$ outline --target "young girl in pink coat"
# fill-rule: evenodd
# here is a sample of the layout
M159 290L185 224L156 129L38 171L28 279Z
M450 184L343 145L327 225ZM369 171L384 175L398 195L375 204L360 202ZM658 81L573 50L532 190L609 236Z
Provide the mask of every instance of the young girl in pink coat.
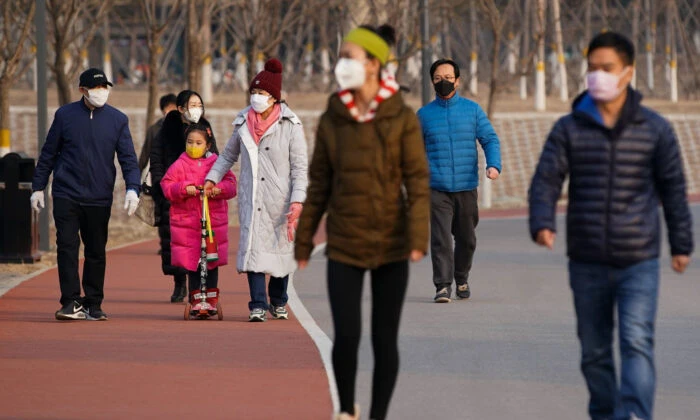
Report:
M201 222L202 204L198 188L204 184L206 175L217 160L217 155L208 151L213 142L213 137L208 127L200 124L191 124L186 131L186 151L170 166L160 184L164 194L171 204L170 217L172 265L188 269L190 303L194 310L198 310L197 304L201 304L200 298L195 300L200 288L200 275L198 269L201 251ZM224 177L208 194L208 201L211 224L218 246L219 260L208 262L207 290L210 297L212 291L216 295L205 299L214 309L218 300L218 266L227 265L228 255L228 200L236 196L236 177L229 171Z

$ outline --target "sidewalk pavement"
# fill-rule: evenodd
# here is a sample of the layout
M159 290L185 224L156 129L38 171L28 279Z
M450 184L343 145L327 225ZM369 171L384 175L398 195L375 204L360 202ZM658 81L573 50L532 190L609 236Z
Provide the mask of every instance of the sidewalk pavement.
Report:
M297 419L327 419L333 411L327 377L317 349L294 315L287 321L269 319L266 323L247 323L248 288L246 278L235 271L235 246L230 247L229 264L219 270L224 320L183 321L184 305L168 303L173 281L161 273L156 240L108 251L103 309L111 316L107 322L85 321L61 322L54 320L54 313L59 307L59 288L56 268L51 268L16 286L0 298L0 418L66 419L73 418L264 419L279 417ZM238 243L238 229L230 229L231 244Z

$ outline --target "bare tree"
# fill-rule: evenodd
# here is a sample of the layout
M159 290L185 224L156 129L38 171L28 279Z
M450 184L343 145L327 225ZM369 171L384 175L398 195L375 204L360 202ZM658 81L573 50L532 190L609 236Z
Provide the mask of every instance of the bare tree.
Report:
M275 50L303 16L305 2L301 0L240 0L230 5L233 9L229 23L229 28L236 38L242 41L244 53L247 59L248 66L247 71L247 80L251 80L255 75L255 68L254 64L259 54L268 55Z
M509 0L505 2L497 2L494 0L478 0L478 4L488 17L488 22L492 35L493 42L490 55L491 67L487 108L487 114L492 118L495 108L496 96L503 88L524 75L526 63L531 63L535 53L534 48L528 51L529 45L523 44L521 52L521 65L523 69L521 74L512 75L505 72L500 72L500 52L504 43L503 30L515 16L516 8L519 0ZM543 42L544 34L543 29L539 28L533 36L536 43ZM532 11L523 9L522 13L527 20L530 12ZM505 47L509 48L510 43L506 40Z
M148 98L147 108L146 127L150 127L153 122L156 105L156 100L158 93L158 82L160 70L160 57L162 53L161 38L165 29L181 11L181 0L175 0L171 5L165 18L159 20L157 10L158 0L139 0L139 5L145 20L149 57Z
M212 24L212 17L216 12L221 10L222 5L217 0L187 0L187 59L187 74L188 88L190 89L202 91L201 87L207 90L206 98L202 99L210 99L211 79L211 69L213 48L211 28ZM208 82L204 83L202 77L204 73L209 78ZM209 86L202 86L207 83Z
M81 61L72 59L75 57L80 57L90 44L105 15L112 5L112 0L47 0L46 4L52 32L52 38L51 43L53 47L54 57L53 61L48 64L56 80L59 102L62 105L71 101L71 81L75 79L82 65Z
M9 91L19 76L25 72L31 60L23 60L26 56L26 44L29 39L35 10L35 0L6 0L2 6L2 13L0 25L2 29L2 37L0 37L0 157L9 151L10 143L9 98Z

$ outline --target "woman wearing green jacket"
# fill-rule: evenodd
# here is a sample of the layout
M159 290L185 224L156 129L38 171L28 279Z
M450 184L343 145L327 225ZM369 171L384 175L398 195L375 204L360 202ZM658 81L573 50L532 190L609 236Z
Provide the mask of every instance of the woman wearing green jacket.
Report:
M395 37L393 28L385 25L377 29L363 26L350 31L343 40L335 72L340 91L330 97L327 109L320 119L309 174L309 185L296 236L295 256L301 269L307 265L313 246L312 238L325 212L327 216L328 291L335 332L332 358L341 409L338 419L359 419L359 408L354 403L357 352L361 335L361 301L364 272L371 270L372 304L372 341L375 357L375 366L370 419L385 419L398 372L398 329L408 281L408 261L419 261L427 252L429 225L429 174L420 127L415 113L404 102L392 74L385 69Z

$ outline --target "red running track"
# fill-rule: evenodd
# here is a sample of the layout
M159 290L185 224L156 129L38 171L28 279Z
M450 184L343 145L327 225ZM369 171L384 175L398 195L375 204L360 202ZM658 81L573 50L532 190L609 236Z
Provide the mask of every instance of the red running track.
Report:
M166 419L327 419L333 411L327 378L317 348L292 313L289 321L267 319L266 323L247 323L248 288L246 278L235 271L235 245L231 250L228 266L220 268L220 282L224 320L183 321L184 304L169 304L172 281L161 274L156 241L150 241L108 252L103 309L110 315L110 321L56 321L53 314L59 307L59 288L56 268L51 269L21 284L0 297L0 419L72 419L76 418L123 419L161 418ZM237 244L238 231L230 230L231 244Z

